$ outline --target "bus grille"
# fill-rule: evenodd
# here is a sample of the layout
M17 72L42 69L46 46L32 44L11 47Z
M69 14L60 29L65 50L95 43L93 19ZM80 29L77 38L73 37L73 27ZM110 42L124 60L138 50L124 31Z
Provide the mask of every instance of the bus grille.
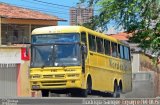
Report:
M43 78L64 78L66 76L63 74L58 74L54 75L43 75Z
M44 81L46 82L42 82L42 86L65 86L67 81Z

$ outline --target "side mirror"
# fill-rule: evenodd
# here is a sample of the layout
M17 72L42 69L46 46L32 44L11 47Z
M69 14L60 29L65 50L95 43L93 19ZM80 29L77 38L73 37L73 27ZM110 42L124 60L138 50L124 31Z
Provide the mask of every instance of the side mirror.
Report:
M29 51L30 47L31 46L27 46L26 49L26 56L29 56L29 53L30 49Z
M29 48L26 48L26 56L30 55L29 54Z
M87 52L87 47L83 44L81 45L82 57L82 72L85 73L85 60Z
M133 62L133 56L132 54L130 58L131 62Z
M82 45L81 48L81 50L83 54L87 54L87 47L84 45Z

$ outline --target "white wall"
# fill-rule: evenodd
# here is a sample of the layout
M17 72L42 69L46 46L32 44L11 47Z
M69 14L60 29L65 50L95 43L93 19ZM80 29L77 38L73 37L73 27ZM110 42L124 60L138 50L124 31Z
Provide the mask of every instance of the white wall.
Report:
M7 47L9 48L4 48L0 47L0 64L17 64L21 63L21 48L17 48L15 47L16 48L11 48Z
M137 53L132 53L133 58L132 61L132 72L134 73L135 72L139 72L140 70L140 55Z

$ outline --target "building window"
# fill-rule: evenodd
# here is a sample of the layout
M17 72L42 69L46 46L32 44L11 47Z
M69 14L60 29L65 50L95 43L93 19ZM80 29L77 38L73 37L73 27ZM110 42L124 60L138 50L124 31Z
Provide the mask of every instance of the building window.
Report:
M17 24L2 24L2 34L1 32L2 36L1 35L2 39L2 43L3 45L8 44L24 44L29 43L29 37L30 33L29 30L29 25Z

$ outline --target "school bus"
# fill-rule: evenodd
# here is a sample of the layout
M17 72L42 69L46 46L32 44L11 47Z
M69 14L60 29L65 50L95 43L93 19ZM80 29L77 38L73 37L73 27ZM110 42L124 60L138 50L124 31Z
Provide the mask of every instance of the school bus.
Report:
M131 64L130 49L128 45L112 37L106 35L86 28L81 26L50 26L46 27L38 28L32 31L31 40L31 56L30 73L30 77L31 89L36 91L37 90L41 91L43 97L48 97L50 92L61 93L68 93L72 96L76 96L87 97L88 94L92 94L92 92L97 91L105 93L109 93L112 97L120 97L120 93L124 93L128 92L132 90L132 75Z

